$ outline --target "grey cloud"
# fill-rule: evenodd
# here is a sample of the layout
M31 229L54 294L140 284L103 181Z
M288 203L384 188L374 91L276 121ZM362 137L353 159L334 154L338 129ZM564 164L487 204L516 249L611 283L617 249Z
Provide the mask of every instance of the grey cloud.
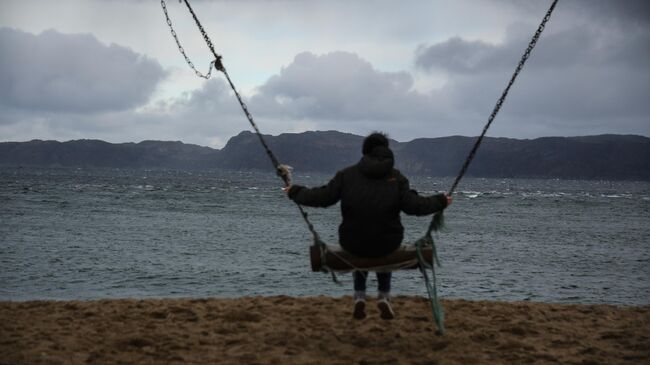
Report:
M560 2L535 50L527 68L552 68L578 66L583 67L630 67L647 69L650 53L650 1L644 0L574 0ZM426 70L439 70L455 73L477 73L513 69L524 50L550 2L527 2L508 0L493 0L497 7L511 6L520 10L523 20L509 25L504 41L498 44L465 40L459 37L452 37L446 41L430 45L420 45L416 51L415 62L416 67Z
M489 44L481 41L468 41L464 40L459 37L453 37L446 41L429 46L419 46L416 52L416 66L425 69L430 69L437 68L451 72L460 73L472 73L505 68L512 59L512 53L510 47L501 46Z
M210 80L200 89L190 93L179 99L173 99L151 105L137 112L132 109L88 114L68 113L57 111L33 111L10 108L0 105L0 136L7 140L21 141L35 138L65 140L84 138L94 138L114 142L131 142L149 139L176 140L208 146L221 146L227 141L227 136L231 136L246 128L246 122L234 98L229 95L222 80Z
M524 130L524 120L544 124L539 130L554 131L556 135L607 133L650 133L650 124L647 117L650 113L650 105L646 100L650 90L650 27L639 22L625 22L624 19L637 19L628 10L612 11L617 21L601 22L573 22L576 15L565 9L561 16L552 19L512 91L500 117L504 119L500 124L507 125L513 130ZM498 45L455 37L436 44L418 47L415 54L415 66L426 71L443 73L449 78L444 88L451 101L452 110L472 111L487 115L505 86L537 25L518 24L510 27L504 41ZM602 10L590 9L595 13Z
M616 22L627 25L636 24L646 24L650 23L650 2L646 0L572 0L568 1L559 1L557 7L557 12L570 14L572 18L579 16L584 16L590 19L590 21L599 23ZM545 10L551 4L551 0L544 1L498 0L492 0L496 7L501 7L505 5L517 8L528 14L542 15L541 11Z
M106 46L91 35L69 35L50 30L36 35L9 28L0 28L0 85L0 102L9 107L22 109L81 113L124 110L138 106L147 102L157 84L166 74L158 62L124 47L113 44Z
M239 113L239 106L233 93L225 81L216 74L216 76L203 83L202 87L187 94L185 99L176 100L173 108L183 108L203 110L209 113L219 112L222 115L230 115Z
M647 68L650 57L650 31L632 33L623 31L611 32L611 29L599 30L581 26L566 30L543 35L528 64L527 68L546 69L578 66L583 67L622 67ZM415 63L418 68L426 70L440 70L449 72L466 74L513 70L530 40L530 36L520 26L511 28L505 42L501 44L491 44L480 41L468 41L455 36L446 41L428 46L421 45L416 49ZM526 27L530 34L531 27Z
M394 137L406 139L421 135L476 134L487 118L527 43L519 27L513 27L504 45L492 45L480 42L467 42L459 38L445 43L458 45L462 52L471 53L476 47L480 56L458 68L451 60L444 64L449 78L445 85L428 93L414 92L412 76L406 72L379 72L369 63L352 53L336 52L318 56L310 53L298 54L294 61L268 80L250 100L255 115L267 119L309 120L315 122L316 128L339 129L363 133L375 129L399 132ZM650 133L647 117L650 107L645 99L650 90L650 76L647 59L630 59L624 56L644 40L640 37L629 39L609 34L607 29L598 32L588 28L577 28L572 31L551 33L540 42L524 72L518 80L500 116L496 132L503 136L578 135L601 133ZM607 46L608 53L602 47Z
M212 145L216 143L225 143L224 136L230 136L236 134L240 131L248 128L248 123L234 95L224 80L217 75L203 84L201 88L185 94L183 98L171 99L166 103L162 103L157 106L160 117L164 118L166 127L174 135L183 136L182 140L194 141L203 145ZM258 113L253 114L258 118ZM214 141L220 138L219 142Z
M208 146L222 147L230 136L235 135L249 126L235 98L222 78L214 78L203 83L202 87L178 97L157 102L137 111L130 109L92 113L76 113L57 110L28 110L6 106L0 103L0 136L6 140L21 141L35 138L65 140L84 138L95 138L113 142L122 142L137 141L149 139L176 140ZM267 123L262 117L261 124L264 132L269 132Z
M596 24L606 24L610 22L616 22L623 26L646 26L650 25L650 2L646 0L573 0L571 1L561 1L558 6L560 11L568 13L575 16L584 15L588 17Z
M420 134L400 135L396 124L415 125L430 120L434 113L442 114L443 97L435 101L433 96L412 91L413 77L407 72L379 72L371 64L354 54L345 52L335 52L323 55L316 55L305 52L297 55L291 63L257 89L256 93L245 100L262 132L274 134L299 131L306 129L339 129L362 134L378 129L390 131L395 138L412 138ZM174 125L178 125L178 133L184 135L184 140L207 142L208 136L221 137L221 142L225 142L224 136L230 136L250 127L228 85L219 76L202 84L201 88L188 93L182 98L171 100L158 106L160 113Z
M412 91L413 79L408 72L381 72L373 68L371 64L354 54L346 52L334 52L319 56L306 52L297 55L291 64L281 70L279 74L272 77L259 88L259 93L252 98L251 102L261 110L271 115L284 115L296 118L359 120L380 120L415 117L430 108L428 97Z

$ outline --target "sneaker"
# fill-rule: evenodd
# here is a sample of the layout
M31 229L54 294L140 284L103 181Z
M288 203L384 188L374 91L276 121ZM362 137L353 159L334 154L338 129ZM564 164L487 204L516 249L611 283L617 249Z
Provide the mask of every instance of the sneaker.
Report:
M377 306L380 311L380 317L385 320L390 320L395 318L395 314L388 298L382 298L378 300Z
M366 317L365 308L366 303L364 299L360 298L355 300L353 315L354 318L360 320L360 319L364 319Z

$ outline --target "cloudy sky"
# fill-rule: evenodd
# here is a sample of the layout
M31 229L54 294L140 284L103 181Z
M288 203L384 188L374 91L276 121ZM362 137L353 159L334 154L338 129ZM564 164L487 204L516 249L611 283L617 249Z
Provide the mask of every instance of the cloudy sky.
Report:
M195 0L191 2L263 133L273 134L332 129L363 135L380 129L401 142L425 136L478 135L551 1L481 0L364 1L336 0ZM113 142L136 142L147 139L174 140L221 148L230 137L250 128L221 73L208 80L200 79L189 69L174 43L158 0L0 0L0 141L24 141L34 139L101 139ZM521 138L602 134L606 133L650 135L650 0L562 0L488 135ZM167 6L183 46L198 69L205 71L212 59L185 6L174 0L168 0Z

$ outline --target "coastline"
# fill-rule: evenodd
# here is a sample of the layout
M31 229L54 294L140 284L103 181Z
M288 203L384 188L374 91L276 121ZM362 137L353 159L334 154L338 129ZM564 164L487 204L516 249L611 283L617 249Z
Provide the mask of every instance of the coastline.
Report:
M609 305L550 304L545 303L444 300L446 332L445 336L436 336L428 302L424 298L399 296L393 300L397 317L391 321L381 321L373 299L368 304L368 318L358 321L351 318L352 298L274 296L227 299L120 299L85 301L52 301L0 302L0 364L203 364L208 363L231 364L510 364L514 363L611 364L650 363L650 306L620 307Z

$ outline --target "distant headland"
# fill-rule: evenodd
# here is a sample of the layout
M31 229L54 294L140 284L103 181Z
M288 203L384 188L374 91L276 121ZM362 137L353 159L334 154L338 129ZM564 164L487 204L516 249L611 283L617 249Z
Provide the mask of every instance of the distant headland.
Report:
M547 137L532 139L519 139L486 137L468 172L468 176L479 177L520 178L598 179L609 180L650 180L650 138L636 135L600 135L576 137ZM27 142L0 142L0 167L82 167L198 169L261 170L272 171L272 167L255 134L245 131L230 139L222 150L179 142L153 141L114 144L98 140L75 140L66 142L35 140ZM334 131L314 131L299 133L287 133L276 136L265 136L269 145L283 163L293 166L298 171L331 173L360 159L362 136ZM451 136L436 138L421 138L406 142L391 141L391 148L395 151L397 168L409 174L432 176L455 176L477 137Z

